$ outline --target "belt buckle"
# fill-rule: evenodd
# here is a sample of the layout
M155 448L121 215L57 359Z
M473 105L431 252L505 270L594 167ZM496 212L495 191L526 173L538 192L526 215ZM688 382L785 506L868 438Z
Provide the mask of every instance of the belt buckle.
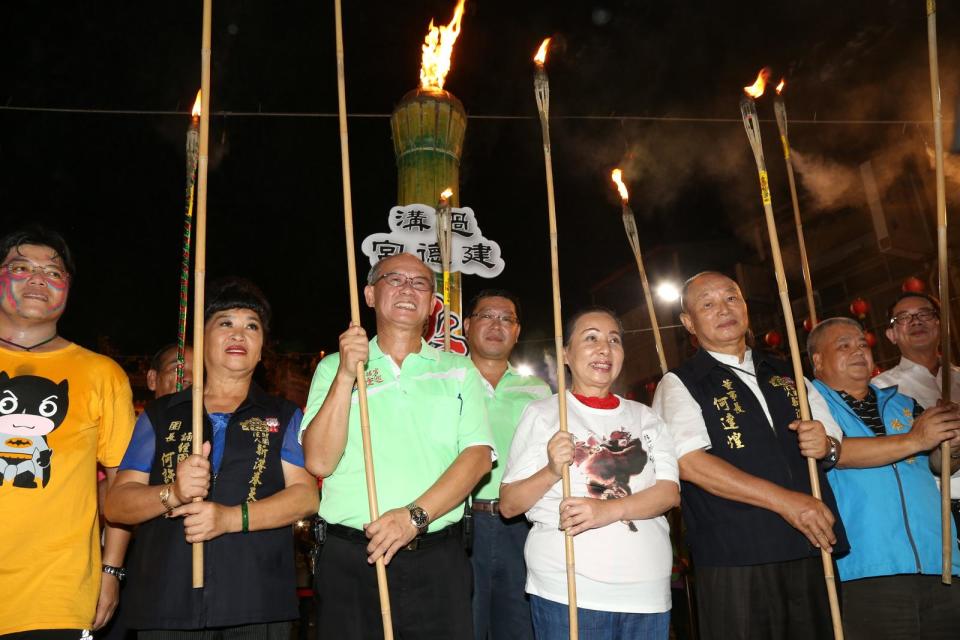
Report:
M407 551L415 551L419 548L420 536L416 536L410 543L406 545L403 549Z

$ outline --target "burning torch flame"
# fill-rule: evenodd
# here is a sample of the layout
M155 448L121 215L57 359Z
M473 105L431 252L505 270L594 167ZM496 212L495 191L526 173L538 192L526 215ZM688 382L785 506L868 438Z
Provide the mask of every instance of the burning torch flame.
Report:
M629 196L628 191L622 179L622 172L618 167L612 171L611 177L619 192L621 198L624 203L628 202Z
M443 200L449 200L453 193L452 189L448 188L447 188L440 194L440 198Z
M425 89L442 90L446 76L451 66L451 59L453 47L460 33L460 25L466 0L459 0L454 12L453 17L448 25L436 27L432 19L429 25L429 29L422 46L422 63L420 73L421 88Z
M194 104L192 110L192 118L199 118L201 114L201 91L198 90L197 96Z
M760 70L760 71L754 84L750 86L744 87L745 93L751 97L756 99L762 96L764 92L766 84L770 76L771 71L767 66Z
M781 78L781 79L780 83L776 86L776 91L777 95L781 95L783 90L785 86L785 79Z
M551 38L545 38L541 44L534 58L535 63L540 66L543 66L545 63L547 52Z

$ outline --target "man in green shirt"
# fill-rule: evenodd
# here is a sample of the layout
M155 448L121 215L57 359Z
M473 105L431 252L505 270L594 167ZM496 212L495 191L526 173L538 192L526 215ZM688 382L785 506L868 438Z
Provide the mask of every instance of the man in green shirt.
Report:
M462 540L462 504L473 487L490 469L496 455L485 406L482 379L469 358L439 351L427 345L420 335L433 304L435 280L433 272L413 255L402 254L383 259L372 268L364 292L365 302L376 311L377 336L370 342L361 326L350 326L340 337L340 352L324 359L317 368L307 401L302 438L307 470L325 479L319 514L327 523L327 537L319 558L315 581L318 609L318 636L349 640L383 635L374 562L382 557L387 565L394 631L399 637L472 640L471 571ZM358 364L365 362L373 457L381 516L369 523L355 376Z
M533 636L529 605L525 591L526 569L524 558L524 546L529 526L523 515L507 520L500 515L498 496L504 466L498 461L476 488L472 505L474 526L472 559L474 572L473 614L475 639L480 640L532 640ZM548 385L535 376L521 374L508 361L520 333L520 304L515 295L505 290L489 289L477 294L469 305L470 311L464 322L471 359L483 377L487 408L497 450L507 453L522 412L530 402L551 395Z

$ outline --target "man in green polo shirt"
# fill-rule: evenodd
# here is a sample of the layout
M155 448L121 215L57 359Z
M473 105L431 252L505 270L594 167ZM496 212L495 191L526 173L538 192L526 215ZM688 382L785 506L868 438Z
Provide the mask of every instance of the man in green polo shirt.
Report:
M379 261L371 271L364 292L366 303L376 311L377 336L369 342L362 327L350 326L340 337L340 352L324 359L317 368L308 397L302 439L307 469L325 480L319 514L327 523L327 537L319 558L315 580L319 637L344 639L379 638L383 634L374 564L382 556L386 564L395 634L401 637L472 640L471 570L462 539L462 504L477 482L489 471L496 454L486 412L482 379L469 358L436 350L422 341L421 332L433 304L435 274L413 255L401 254ZM355 378L358 363L365 362L373 456L381 517L369 523Z
M529 525L523 515L507 520L500 515L498 496L504 467L499 461L474 490L472 504L474 528L472 559L474 574L473 608L474 618L474 635L477 640L532 640L533 635L528 598L525 592L526 571L524 548ZM536 376L520 374L508 361L520 333L520 303L515 295L505 290L487 289L477 294L470 303L464 323L471 359L483 377L489 418L497 450L507 452L521 415L529 402L552 395L549 386Z

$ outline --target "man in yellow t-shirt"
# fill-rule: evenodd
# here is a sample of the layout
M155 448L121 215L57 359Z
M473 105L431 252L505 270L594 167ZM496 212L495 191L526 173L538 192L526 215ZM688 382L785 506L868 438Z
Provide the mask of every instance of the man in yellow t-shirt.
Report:
M128 532L107 526L101 564L100 533L97 514L96 463L102 464L111 483L130 438L134 421L131 392L127 376L115 362L59 337L56 325L64 310L75 271L67 245L57 233L35 227L0 238L0 520L3 524L0 540L0 639L67 640L83 637L106 623L116 607Z

